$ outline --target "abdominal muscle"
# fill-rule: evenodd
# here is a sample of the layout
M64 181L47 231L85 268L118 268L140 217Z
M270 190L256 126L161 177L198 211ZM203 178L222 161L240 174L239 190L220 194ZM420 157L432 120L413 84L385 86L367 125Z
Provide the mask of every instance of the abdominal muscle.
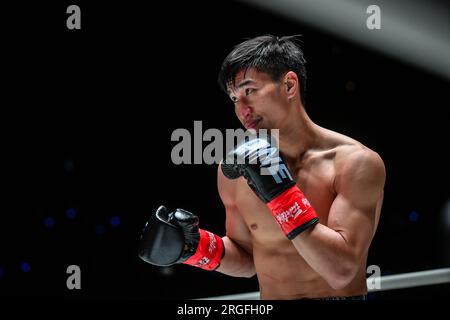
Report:
M261 299L298 299L310 296L313 291L320 291L320 288L328 289L326 283L323 282L318 274L314 272L296 250L294 246L288 243L284 243L280 248L284 250L272 250L254 244L253 249L253 256L261 294Z
M295 248L289 241L283 239L285 243L279 246L277 250L269 249L254 243L253 250L253 256L260 289L261 299L295 299L359 295L367 293L366 283L365 262L365 258L361 266L360 271L352 282L345 288L341 290L334 290L318 273L314 271L300 255Z

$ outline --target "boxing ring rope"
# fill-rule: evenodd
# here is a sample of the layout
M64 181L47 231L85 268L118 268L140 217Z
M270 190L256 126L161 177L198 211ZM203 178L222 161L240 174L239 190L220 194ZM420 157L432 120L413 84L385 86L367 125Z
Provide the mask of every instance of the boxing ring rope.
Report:
M388 275L379 277L380 285L380 289L374 288L372 290L373 284L377 282L377 277L369 277L367 280L368 292L375 292L423 286L450 283L450 268L440 268L442 269L437 269L392 275ZM239 294L219 296L203 298L197 300L259 300L259 292L255 292L251 292Z

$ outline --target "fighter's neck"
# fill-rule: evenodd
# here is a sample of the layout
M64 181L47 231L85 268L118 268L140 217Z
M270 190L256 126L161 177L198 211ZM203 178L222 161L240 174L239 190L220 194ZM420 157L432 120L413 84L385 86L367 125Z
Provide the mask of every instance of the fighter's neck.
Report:
M296 162L302 159L305 154L310 150L318 147L320 140L320 128L309 118L304 111L300 116L290 119L279 131L279 146L281 152L287 161L292 162Z

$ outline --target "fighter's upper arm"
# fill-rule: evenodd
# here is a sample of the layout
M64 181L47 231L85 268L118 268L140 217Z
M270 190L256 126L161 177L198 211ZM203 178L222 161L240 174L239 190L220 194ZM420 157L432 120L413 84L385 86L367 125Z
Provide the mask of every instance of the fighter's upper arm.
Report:
M217 182L219 194L226 210L226 236L237 244L247 252L252 253L252 244L250 232L236 205L236 192L237 180L230 180L224 176L219 165Z
M377 211L381 205L385 180L385 168L382 160L377 153L369 150L360 150L351 154L342 164L336 175L335 184L335 188L337 195L330 209L328 220L328 227L340 233L353 252L355 257L362 257L363 252L368 250L371 241L375 232L377 221Z

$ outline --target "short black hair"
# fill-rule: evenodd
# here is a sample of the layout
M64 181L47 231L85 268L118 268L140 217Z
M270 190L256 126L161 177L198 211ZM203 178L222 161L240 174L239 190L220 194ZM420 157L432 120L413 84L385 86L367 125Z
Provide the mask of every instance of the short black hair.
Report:
M242 70L253 68L260 72L266 73L271 77L273 81L279 81L286 72L291 71L296 73L300 82L300 92L302 103L305 104L306 79L307 79L306 70L305 66L306 62L302 50L296 42L299 36L287 36L279 37L271 35L264 35L255 38L249 39L235 46L225 59L222 64L218 77L218 81L219 85L223 91L227 92L227 86L230 84L234 85L236 74Z

